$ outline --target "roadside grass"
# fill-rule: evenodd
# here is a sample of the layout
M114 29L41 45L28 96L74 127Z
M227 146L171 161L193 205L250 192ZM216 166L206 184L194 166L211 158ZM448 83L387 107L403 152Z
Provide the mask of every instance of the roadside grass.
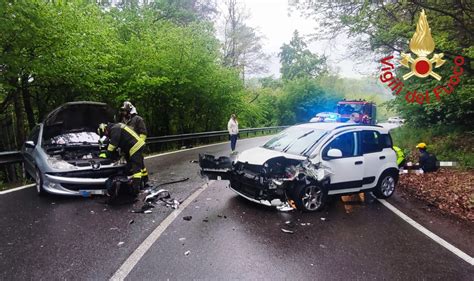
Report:
M391 133L394 145L398 146L404 150L408 161L418 162L418 153L415 147L418 143L423 142L427 144L428 151L434 153L439 161L454 161L458 162L459 166L455 168L445 168L433 173L429 173L420 175L410 174L400 176L400 180L399 187L402 192L426 202L428 206L434 206L442 212L473 222L474 218L473 212L474 208L474 191L473 187L474 179L474 131L470 129L455 127L441 126L429 128L415 128L407 126L402 126L391 131Z
M414 128L406 125L392 130L391 133L394 145L398 146L403 149L409 161L418 162L418 156L417 149L414 147L419 143L424 141L427 145L428 151L434 153L439 161L457 161L462 169L474 169L474 130L470 129L454 127L442 126L427 128Z

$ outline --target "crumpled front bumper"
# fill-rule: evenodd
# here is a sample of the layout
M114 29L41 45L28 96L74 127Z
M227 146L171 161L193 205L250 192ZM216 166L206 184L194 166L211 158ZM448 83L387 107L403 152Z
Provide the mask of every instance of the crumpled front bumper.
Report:
M116 168L112 168L100 170L82 170L60 173L47 173L43 174L43 189L52 194L78 196L83 196L87 197L92 194L97 195L101 195L106 193L105 182L112 176L118 175L122 173L122 167L118 167Z

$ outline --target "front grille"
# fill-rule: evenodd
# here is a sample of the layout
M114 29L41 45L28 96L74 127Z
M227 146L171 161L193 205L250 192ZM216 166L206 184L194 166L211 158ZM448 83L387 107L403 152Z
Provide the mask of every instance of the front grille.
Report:
M237 191L247 196L258 200L265 199L266 195L265 191L266 187L259 183L258 177L254 179L250 178L237 174L233 173L230 179L231 187Z

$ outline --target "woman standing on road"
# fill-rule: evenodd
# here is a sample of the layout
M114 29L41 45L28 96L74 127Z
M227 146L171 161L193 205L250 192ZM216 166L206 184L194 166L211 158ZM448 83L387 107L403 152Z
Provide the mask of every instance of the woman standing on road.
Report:
M232 153L230 154L234 154L236 153L235 149L239 130L238 129L238 122L235 114L232 114L227 126L230 138L231 143L231 147Z

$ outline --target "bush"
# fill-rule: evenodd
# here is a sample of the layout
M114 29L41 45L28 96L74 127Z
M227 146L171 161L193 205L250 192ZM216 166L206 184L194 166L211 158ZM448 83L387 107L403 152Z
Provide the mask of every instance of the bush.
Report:
M428 151L433 152L437 157L439 161L457 161L462 168L470 169L474 168L474 148L472 145L474 142L474 131L471 129L459 127L438 126L429 128L416 128L406 125L395 129L391 132L394 145L398 146L404 150L409 160L417 162L417 151L415 147L419 142L425 142L428 147Z

